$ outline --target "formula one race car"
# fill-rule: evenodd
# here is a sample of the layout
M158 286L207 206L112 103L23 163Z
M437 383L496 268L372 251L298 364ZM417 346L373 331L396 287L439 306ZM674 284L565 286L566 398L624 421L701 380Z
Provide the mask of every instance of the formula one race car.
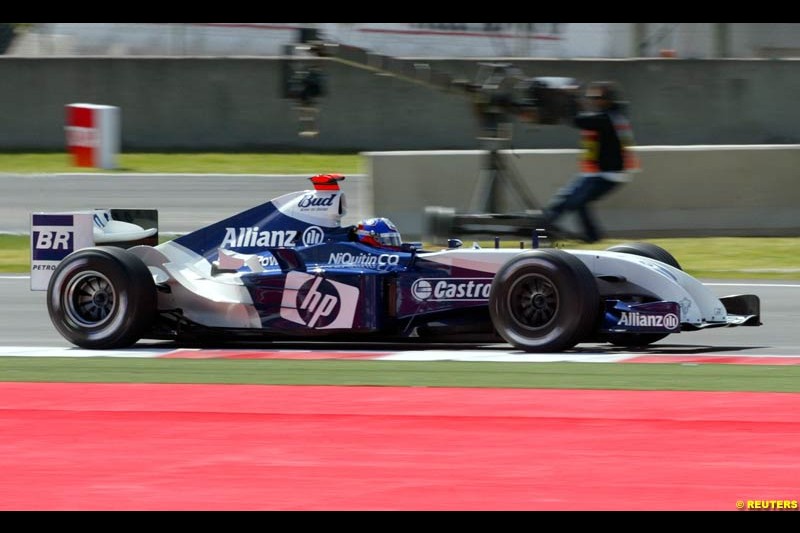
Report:
M537 248L533 249L461 247L457 238L446 249L426 250L418 243L405 243L388 219L371 219L352 226L340 225L347 208L339 174L310 177L314 189L287 194L162 244L157 243L155 210L104 209L85 212L31 214L32 290L47 290L47 306L53 324L68 341L84 348L107 349L129 346L144 338L198 343L245 339L287 340L325 337L330 340L415 340L465 342L507 342L521 350L532 352L564 351L584 342L607 342L622 346L644 346L679 332L715 327L760 325L760 299L753 294L717 298L701 282L682 271L677 261L664 249L644 242L618 245L602 251Z

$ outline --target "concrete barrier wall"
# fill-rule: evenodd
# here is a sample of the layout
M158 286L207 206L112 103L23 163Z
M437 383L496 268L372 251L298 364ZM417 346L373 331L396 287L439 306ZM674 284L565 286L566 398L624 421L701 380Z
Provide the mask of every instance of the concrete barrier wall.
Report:
M594 204L594 211L609 237L705 236L800 235L800 184L797 177L800 164L800 145L763 145L759 146L642 146L635 148L642 162L642 171L634 175L632 181ZM486 151L436 151L432 152L365 152L368 174L372 177L376 212L393 220L408 238L419 238L424 232L424 206L442 206L455 208L457 212L467 212L476 204L473 196L487 162ZM500 212L519 212L528 207L540 207L576 173L578 154L577 149L500 151L502 159L509 170L501 175L498 203ZM510 178L513 172L539 205L527 207L521 203ZM564 218L565 225L575 227L574 215Z
M0 150L65 150L65 104L90 103L121 107L122 151L167 150L214 150L237 151L283 150L302 151L358 151L366 149L406 149L456 146L474 142L473 122L468 99L338 64L326 66L330 94L321 101L319 118L320 136L299 137L299 119L292 100L281 98L281 60L266 58L24 58L0 57L0 109L4 118L0 134Z
M646 238L665 236L763 236L767 235L800 236L800 186L797 181L797 170L800 166L800 145L766 146L650 146L636 147L644 169L628 184L595 203L595 210L609 237ZM165 232L188 232L284 193L309 188L308 176L137 174L77 174L27 175L0 174L0 232L28 233L31 212L83 209L98 207L134 207L159 209L160 227ZM481 204L485 197L473 198L487 154L480 151L440 151L432 152L364 152L366 174L348 176L343 186L350 207L342 223L350 225L367 216L387 216L397 224L406 240L417 240L423 235L425 206L448 206L467 213L473 203ZM539 150L501 151L502 160L509 168L496 199L503 212L519 212L525 208L509 183L512 172L540 205L575 174L578 150ZM566 217L565 224L574 226L574 219Z
M64 106L71 103L91 103L121 107L122 151L163 150L262 150L325 151L478 149L478 127L470 102L461 91L448 93L340 64L324 62L329 92L320 102L320 136L310 138L297 136L299 122L291 101L281 98L281 59L258 57L54 57L40 58L0 56L0 111L4 120L0 133L0 150L65 150ZM784 144L800 142L800 106L795 105L800 79L800 60L695 60L653 59L615 60L513 60L526 76L568 76L580 80L615 79L621 82L631 103L631 116L639 145L742 144ZM565 126L536 126L516 124L513 144L524 149L577 147L577 132ZM474 80L478 65L474 60L424 60L435 68L462 78Z

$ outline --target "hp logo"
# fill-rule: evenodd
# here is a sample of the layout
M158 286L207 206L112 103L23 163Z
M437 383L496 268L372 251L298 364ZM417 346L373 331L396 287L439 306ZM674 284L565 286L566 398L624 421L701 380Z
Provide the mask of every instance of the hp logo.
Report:
M314 276L300 272L292 271L287 274L285 288L283 293L280 311L281 317L292 322L306 326L313 329L346 329L352 327L359 297L359 290L354 287L318 276Z

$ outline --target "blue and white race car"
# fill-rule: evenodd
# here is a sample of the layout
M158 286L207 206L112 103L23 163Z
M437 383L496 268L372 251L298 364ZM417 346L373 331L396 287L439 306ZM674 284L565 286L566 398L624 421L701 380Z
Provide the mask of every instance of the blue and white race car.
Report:
M446 249L426 250L416 243L403 243L395 227L386 219L370 219L353 226L340 225L347 208L340 175L319 175L311 178L314 188L282 196L159 245L155 210L96 210L84 212L31 214L31 289L47 291L47 307L53 323L66 340L85 349L109 349L129 346L143 339L166 339L195 343L248 339L278 340L327 337L331 340L506 342L526 352L559 352L586 342L607 342L622 346L645 346L674 333L717 327L760 325L760 300L755 294L718 298L699 281L686 273L666 250L646 242L618 245L602 251L538 248L529 249L462 247L457 239Z

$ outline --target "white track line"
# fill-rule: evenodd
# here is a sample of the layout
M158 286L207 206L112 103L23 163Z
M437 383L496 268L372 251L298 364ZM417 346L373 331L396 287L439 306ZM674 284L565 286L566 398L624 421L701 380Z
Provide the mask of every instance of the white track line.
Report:
M77 348L45 347L15 346L0 346L0 357L12 357L16 356L23 357L97 357L144 358L156 358L173 351L173 348L168 349L162 348L156 349L116 350L89 350Z
M746 287L770 287L793 288L800 288L800 284L788 284L766 283L703 283L704 285L709 286L723 286Z
M589 353L585 352L569 353L526 353L515 350L496 350L411 350L388 353L384 351L375 353L371 360L395 361L418 361L503 362L547 363L552 362L598 363L620 363L639 357L653 356L667 363L669 358L694 358L712 364L715 359L741 358L756 361L761 358L778 358L797 359L798 356L782 355L749 355L716 353L712 354L650 353ZM174 348L142 348L126 350L88 350L75 347L54 347L0 346L0 357L60 357L83 358L95 357L116 358L160 358L176 352L197 352L202 359L202 349ZM226 350L236 356L248 351L255 359L259 352L263 352L266 359L281 359L278 353L286 353L290 360L292 354L313 352L315 350L299 349L248 349L213 350L216 358L224 359ZM340 352L346 354L347 350Z
M518 352L474 351L459 350L455 351L439 350L421 350L419 351L405 351L377 357L378 360L411 361L428 361L495 362L618 362L635 357L640 354L593 354L579 353L575 354L569 353L543 353L535 354Z

